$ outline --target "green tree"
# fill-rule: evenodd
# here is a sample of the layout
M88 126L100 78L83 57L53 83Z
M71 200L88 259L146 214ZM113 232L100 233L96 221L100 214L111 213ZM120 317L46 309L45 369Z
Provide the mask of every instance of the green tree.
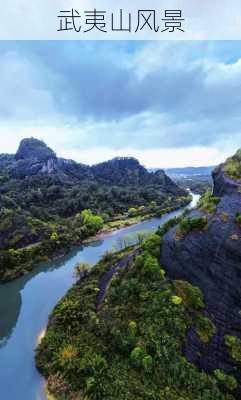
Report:
M128 214L129 216L133 216L136 215L137 211L137 209L133 207L128 209Z

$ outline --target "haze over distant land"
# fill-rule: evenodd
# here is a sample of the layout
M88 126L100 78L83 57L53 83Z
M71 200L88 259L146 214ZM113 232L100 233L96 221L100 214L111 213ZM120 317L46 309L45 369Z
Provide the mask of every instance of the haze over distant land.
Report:
M176 175L190 176L203 175L210 175L215 166L204 166L196 167L188 166L190 167L176 168L169 168L165 169L165 172L169 175L175 176ZM151 168L150 171L154 171L159 169L158 168Z
M34 136L42 139L62 157L89 164L93 164L118 156L133 156L149 168L159 167L163 168L191 166L216 165L222 162L240 146L241 132L240 102L241 98L241 81L240 42L140 42L136 43L126 42L86 42L0 42L1 59L0 64L0 85L4 95L0 104L0 147L2 153L16 151L21 138Z

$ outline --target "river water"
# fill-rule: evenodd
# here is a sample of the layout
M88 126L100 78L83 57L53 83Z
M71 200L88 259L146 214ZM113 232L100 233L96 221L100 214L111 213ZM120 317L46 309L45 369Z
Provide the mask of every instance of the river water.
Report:
M29 274L4 285L0 285L0 400L47 400L44 391L44 380L35 368L34 359L34 350L47 324L48 317L56 304L64 295L75 281L74 270L77 263L84 262L95 264L105 252L113 249L124 236L142 231L155 231L159 225L163 224L169 219L182 213L183 209L171 213L159 218L153 218L133 226L107 234L100 239L75 249L66 256L58 260L42 264ZM195 207L200 196L193 194L193 199L189 207Z

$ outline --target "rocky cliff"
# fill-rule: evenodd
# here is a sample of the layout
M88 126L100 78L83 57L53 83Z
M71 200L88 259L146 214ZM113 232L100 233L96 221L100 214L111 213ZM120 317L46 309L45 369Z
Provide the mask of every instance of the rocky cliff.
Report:
M203 292L207 307L206 311L211 318L216 328L215 334L208 343L203 343L193 328L189 329L185 353L188 359L210 373L217 368L236 376L240 382L241 342L241 228L239 214L241 210L241 182L237 171L241 164L241 159L236 162L233 169L233 164L237 154L224 164L216 168L213 173L213 194L202 201L198 209L191 212L180 225L173 228L163 237L161 256L161 264L164 265L170 278L177 280L185 280L199 287ZM198 229L185 228L193 221L200 221L200 217L204 217L205 225Z
M150 172L144 167L135 158L129 157L115 158L111 160L92 166L85 165L74 161L57 157L55 152L46 145L43 141L33 138L28 138L22 140L15 155L0 155L0 173L5 170L11 178L19 179L23 179L38 175L38 180L48 176L57 178L63 182L73 183L80 182L86 179L98 184L112 186L125 186L146 187L153 191L153 186L157 189L159 195L164 195L168 194L176 196L185 196L187 193L176 185L161 169L154 173Z

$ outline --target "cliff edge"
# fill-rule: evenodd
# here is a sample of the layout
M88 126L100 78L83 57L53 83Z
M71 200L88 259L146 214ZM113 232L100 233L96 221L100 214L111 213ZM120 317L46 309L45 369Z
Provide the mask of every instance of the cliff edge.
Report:
M164 235L162 243L161 264L165 266L167 273L171 279L180 280L185 280L197 286L202 290L207 307L206 312L210 315L215 326L215 333L209 342L203 342L197 334L194 328L189 328L187 342L184 352L189 361L194 363L206 371L211 372L218 369L234 375L240 383L241 369L241 243L241 150L213 171L213 193L206 194L201 200L197 209L192 211L177 225Z

